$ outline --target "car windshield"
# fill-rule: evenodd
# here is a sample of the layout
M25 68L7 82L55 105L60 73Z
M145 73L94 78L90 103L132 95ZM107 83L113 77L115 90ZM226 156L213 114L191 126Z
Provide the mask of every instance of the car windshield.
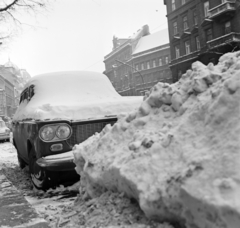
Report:
M6 127L5 122L4 121L0 121L0 128Z

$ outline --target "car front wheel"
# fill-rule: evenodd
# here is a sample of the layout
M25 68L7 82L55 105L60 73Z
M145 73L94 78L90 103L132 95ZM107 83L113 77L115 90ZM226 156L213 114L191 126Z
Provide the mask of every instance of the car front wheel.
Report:
M31 180L34 186L38 189L42 190L46 190L49 188L54 186L54 181L53 176L51 173L44 170L36 163L37 159L36 154L33 148L32 148L29 155L29 173L30 171Z

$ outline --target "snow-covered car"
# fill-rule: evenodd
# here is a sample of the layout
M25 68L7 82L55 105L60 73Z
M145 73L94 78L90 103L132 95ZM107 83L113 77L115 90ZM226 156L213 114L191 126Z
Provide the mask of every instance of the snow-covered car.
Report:
M73 161L73 157L72 148L97 132L99 132L108 124L114 124L117 120L118 115L130 112L139 107L143 97L121 97L115 90L108 78L104 74L93 72L87 72L73 71L71 72L62 72L45 74L32 77L25 87L21 95L19 107L14 116L12 124L13 136L13 143L17 150L18 158L20 167L23 168L28 164L33 185L39 189L45 189L56 186L63 177L68 181L78 178Z
M0 118L0 141L10 141L10 130L6 125L4 121L3 121L1 117Z

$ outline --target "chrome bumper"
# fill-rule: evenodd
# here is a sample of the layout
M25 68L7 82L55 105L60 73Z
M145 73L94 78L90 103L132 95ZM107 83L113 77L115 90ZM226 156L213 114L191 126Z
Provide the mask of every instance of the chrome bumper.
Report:
M75 163L73 162L74 156L73 158L73 153L74 152L70 151L68 152L67 152L55 155L51 155L44 157L38 159L36 163L41 167L46 170L53 171L67 171L74 170L75 168Z

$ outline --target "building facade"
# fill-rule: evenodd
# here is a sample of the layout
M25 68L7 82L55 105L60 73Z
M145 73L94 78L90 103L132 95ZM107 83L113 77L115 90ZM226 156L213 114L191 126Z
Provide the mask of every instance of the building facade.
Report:
M14 89L14 85L5 78L0 74L0 117L6 117L4 116L12 117L12 116L15 112L15 106Z
M147 91L155 84L159 81L171 82L171 74L168 65L170 58L170 51L168 41L168 34L165 32L160 35L158 33L150 35L148 26L144 25L138 32L128 39L118 39L114 36L113 43L113 51L104 57L105 69L105 73L112 83L118 93L124 96L130 96L143 95Z
M163 0L167 8L167 13L171 55L170 68L172 72L174 82L177 81L186 70L191 68L192 63L198 60L205 64L212 63L216 64L221 55L228 52L236 51L240 49L240 29L239 25L240 17L240 0L184 0Z
M4 115L10 117L12 117L15 113L18 107L19 103L20 95L24 87L24 86L31 77L28 72L24 69L20 69L14 64L9 60L6 64L0 66L0 116Z
M170 49L168 36L167 29L165 29L152 34L141 38L138 43L133 53L132 57L132 61L134 65L133 74L136 95L144 95L146 91L149 91L155 84L159 82L163 82L172 83L172 75L169 67L170 57Z
M140 38L149 34L149 29L147 25L144 25L141 29L137 31L137 33L133 36L126 39L119 39L114 36L113 39L113 50L109 54L104 57L105 69L105 73L108 77L112 83L117 92L122 95L126 95L131 96L135 95L134 81L133 76L133 71L132 54Z

